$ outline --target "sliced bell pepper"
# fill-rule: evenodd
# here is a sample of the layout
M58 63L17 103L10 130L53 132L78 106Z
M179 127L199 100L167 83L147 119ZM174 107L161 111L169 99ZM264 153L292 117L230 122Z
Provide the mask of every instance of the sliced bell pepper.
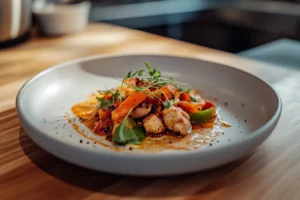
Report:
M210 108L215 107L214 104L208 101L205 101L205 104L202 109L205 110Z
M158 96L164 101L167 99L165 98L169 99L173 99L174 97L178 97L179 95L177 88L171 85L166 85L161 88L160 89L158 93ZM166 96L166 97L164 96L165 94Z
M180 94L180 100L183 101L191 102L191 96L189 92L184 92Z
M190 120L193 121L200 123L206 122L210 120L214 117L215 113L215 107L214 109L213 107L199 112L197 112L190 114Z
M179 101L176 105L176 106L181 108L186 112L189 114L201 111L202 109L202 105L201 103L191 102L183 101Z

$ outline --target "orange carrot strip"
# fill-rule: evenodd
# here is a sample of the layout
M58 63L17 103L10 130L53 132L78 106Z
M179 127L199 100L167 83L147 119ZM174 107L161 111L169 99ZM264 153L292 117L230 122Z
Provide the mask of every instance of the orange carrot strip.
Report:
M113 121L117 121L122 118L126 116L126 115L130 110L130 109L134 108L139 105L142 101L146 99L147 95L147 94L140 92L136 91L125 99L112 113L112 119Z

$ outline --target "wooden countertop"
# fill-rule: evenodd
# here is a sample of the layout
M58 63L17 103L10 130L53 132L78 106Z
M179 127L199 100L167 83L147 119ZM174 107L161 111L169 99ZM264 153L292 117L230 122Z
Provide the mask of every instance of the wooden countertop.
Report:
M267 65L238 57L234 55L219 51L129 29L103 24L91 24L85 31L71 35L54 38L42 38L34 37L29 41L21 45L0 51L0 199L84 199L88 200L97 199L166 199L170 200L193 199L281 199L300 199L300 117L299 113L300 105L300 73L298 69ZM18 91L24 82L37 73L45 69L61 62L84 56L108 53L145 53L177 55L191 57L220 63L239 68L257 75L270 83L279 93L283 102L283 110L281 118L277 127L272 134L251 156L219 168L190 175L170 177L132 177L120 176L87 170L67 163L45 152L32 141L21 128L15 109L15 98Z

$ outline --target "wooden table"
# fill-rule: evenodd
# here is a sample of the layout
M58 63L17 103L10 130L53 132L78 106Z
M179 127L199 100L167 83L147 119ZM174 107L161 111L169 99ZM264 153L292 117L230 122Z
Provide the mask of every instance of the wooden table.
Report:
M300 70L268 65L241 58L231 54L169 39L162 37L124 28L101 24L92 24L83 32L56 38L41 38L35 37L21 45L0 51L0 199L84 199L88 200L97 199L169 199L219 199L300 199ZM120 176L87 170L67 163L48 154L35 144L24 132L20 125L15 108L15 98L18 91L24 82L37 73L45 69L61 62L84 56L107 53L148 53L177 55L197 58L229 65L248 71L262 78L272 84L279 93L283 102L283 111L279 124L272 134L257 150L253 155L231 164L215 169L190 175L170 177L153 177L149 178Z

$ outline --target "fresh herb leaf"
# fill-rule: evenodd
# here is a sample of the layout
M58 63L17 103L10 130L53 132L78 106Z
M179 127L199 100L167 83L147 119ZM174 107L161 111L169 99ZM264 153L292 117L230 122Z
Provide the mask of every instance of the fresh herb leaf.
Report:
M130 78L132 78L139 72L137 71L133 73Z
M129 78L133 76L131 74L132 72L133 71L129 71L126 76L125 78Z
M148 68L149 72L152 72L152 68L148 62L145 62L146 67Z
M115 142L121 144L129 144L127 143L136 144L140 144L141 142L145 137L145 135L142 129L136 126L136 125L133 119L129 118L130 112L131 114L132 109L131 109L124 119L122 123L117 127L114 135L112 139L114 143Z
M189 93L194 89L190 88L186 90L188 93Z
M129 143L138 144L141 142L136 134L135 135L133 129L128 128L126 127L127 123L127 120L124 120L125 123L123 123L117 127L114 135L112 139L112 141L117 143L120 144L125 144Z
M112 100L107 100L103 98L96 97L96 98L100 103L100 105L101 109L105 109L112 104L111 101Z
M148 62L145 62L145 64L148 70L148 74L149 74L148 80L153 81L151 80L155 80L161 77L161 75L160 71L154 68L152 68Z
M190 98L192 102L198 102L198 99L197 99L191 95L190 94Z
M168 107L169 109L172 105L171 101L168 100L163 103L164 107L168 109Z
M117 90L114 92L113 92L110 90L106 90L102 91L98 91L99 94L105 95L110 94L110 99L108 100L103 98L97 97L96 98L100 103L100 107L103 109L105 109L113 104L114 104L116 99L120 101L122 101L122 95L120 91L118 90Z
M111 93L110 92L110 90L102 90L104 91L99 90L98 93L103 95Z
M154 79L156 79L160 77L161 77L161 75L160 71L159 71L156 69L154 69L151 75L152 75Z
M142 128L140 127L135 126L134 128L133 126L133 130L135 134L139 139L139 141L143 141L145 138L146 137L144 132Z
M144 70L140 70L138 73L138 76L143 76L143 74Z

